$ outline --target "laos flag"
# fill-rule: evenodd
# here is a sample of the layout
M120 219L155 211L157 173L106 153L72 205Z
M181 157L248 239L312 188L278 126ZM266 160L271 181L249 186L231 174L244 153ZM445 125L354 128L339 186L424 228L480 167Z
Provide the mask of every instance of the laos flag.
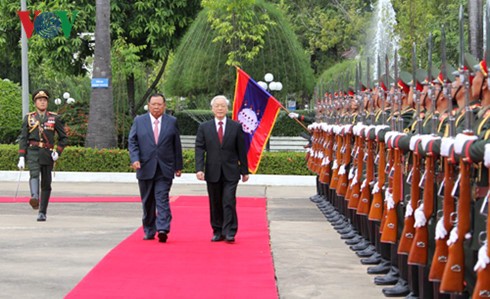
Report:
M237 68L237 75L232 116L233 120L240 122L245 133L245 142L247 149L247 154L249 171L254 174L257 171L263 151L269 138L279 112L282 105L272 96L255 82L249 75L239 68Z

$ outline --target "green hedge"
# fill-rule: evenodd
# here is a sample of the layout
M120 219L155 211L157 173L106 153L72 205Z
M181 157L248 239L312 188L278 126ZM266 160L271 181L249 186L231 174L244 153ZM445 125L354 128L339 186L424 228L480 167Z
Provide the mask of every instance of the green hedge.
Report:
M64 151L61 157L56 164L56 171L89 172L132 172L128 151L124 149L97 149L68 146ZM313 174L306 168L305 153L289 152L264 152L257 174L305 175L309 175ZM4 145L0 144L0 170L17 170L18 154L18 145ZM183 154L184 156L184 173L195 173L194 156L194 150L185 150Z

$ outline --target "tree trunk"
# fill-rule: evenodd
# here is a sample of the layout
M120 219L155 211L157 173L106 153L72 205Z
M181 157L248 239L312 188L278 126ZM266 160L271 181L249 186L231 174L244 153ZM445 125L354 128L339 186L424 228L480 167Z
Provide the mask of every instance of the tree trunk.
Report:
M86 141L86 147L99 148L114 148L118 145L115 130L112 84L111 55L110 54L111 49L110 28L110 0L96 0L96 21L95 44L94 63L93 78L107 78L109 83L108 88L92 88L88 126L88 131Z
M469 49L470 53L479 59L482 59L483 55L483 5L482 0L472 0L468 1L469 37Z

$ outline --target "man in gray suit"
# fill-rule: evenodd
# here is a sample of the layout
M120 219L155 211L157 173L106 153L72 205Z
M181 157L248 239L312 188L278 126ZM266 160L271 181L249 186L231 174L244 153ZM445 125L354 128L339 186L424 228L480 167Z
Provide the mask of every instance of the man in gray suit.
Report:
M238 227L236 208L236 194L237 186L241 176L243 183L249 179L248 172L247 156L244 135L241 124L226 117L228 110L229 101L223 96L216 96L210 102L215 118L201 124L198 129L195 145L195 155L196 175L199 180L206 180L210 206L210 215L213 232L212 243L224 240L229 243L234 243Z
M169 203L169 193L174 176L180 177L183 166L182 150L179 130L175 117L165 114L165 97L161 94L155 94L149 97L148 106L149 113L135 117L129 135L128 144L132 167L136 170L143 207L143 226L145 234L144 240L153 240L157 231L159 242L166 242L172 216Z

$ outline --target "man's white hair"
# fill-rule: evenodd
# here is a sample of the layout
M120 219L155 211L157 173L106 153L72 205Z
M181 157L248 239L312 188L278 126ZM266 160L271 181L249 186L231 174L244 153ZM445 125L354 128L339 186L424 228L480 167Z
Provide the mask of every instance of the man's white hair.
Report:
M223 95L218 95L216 96L211 100L210 105L213 106L214 102L218 99L223 99L227 102L226 103L228 107L230 103L229 100Z

